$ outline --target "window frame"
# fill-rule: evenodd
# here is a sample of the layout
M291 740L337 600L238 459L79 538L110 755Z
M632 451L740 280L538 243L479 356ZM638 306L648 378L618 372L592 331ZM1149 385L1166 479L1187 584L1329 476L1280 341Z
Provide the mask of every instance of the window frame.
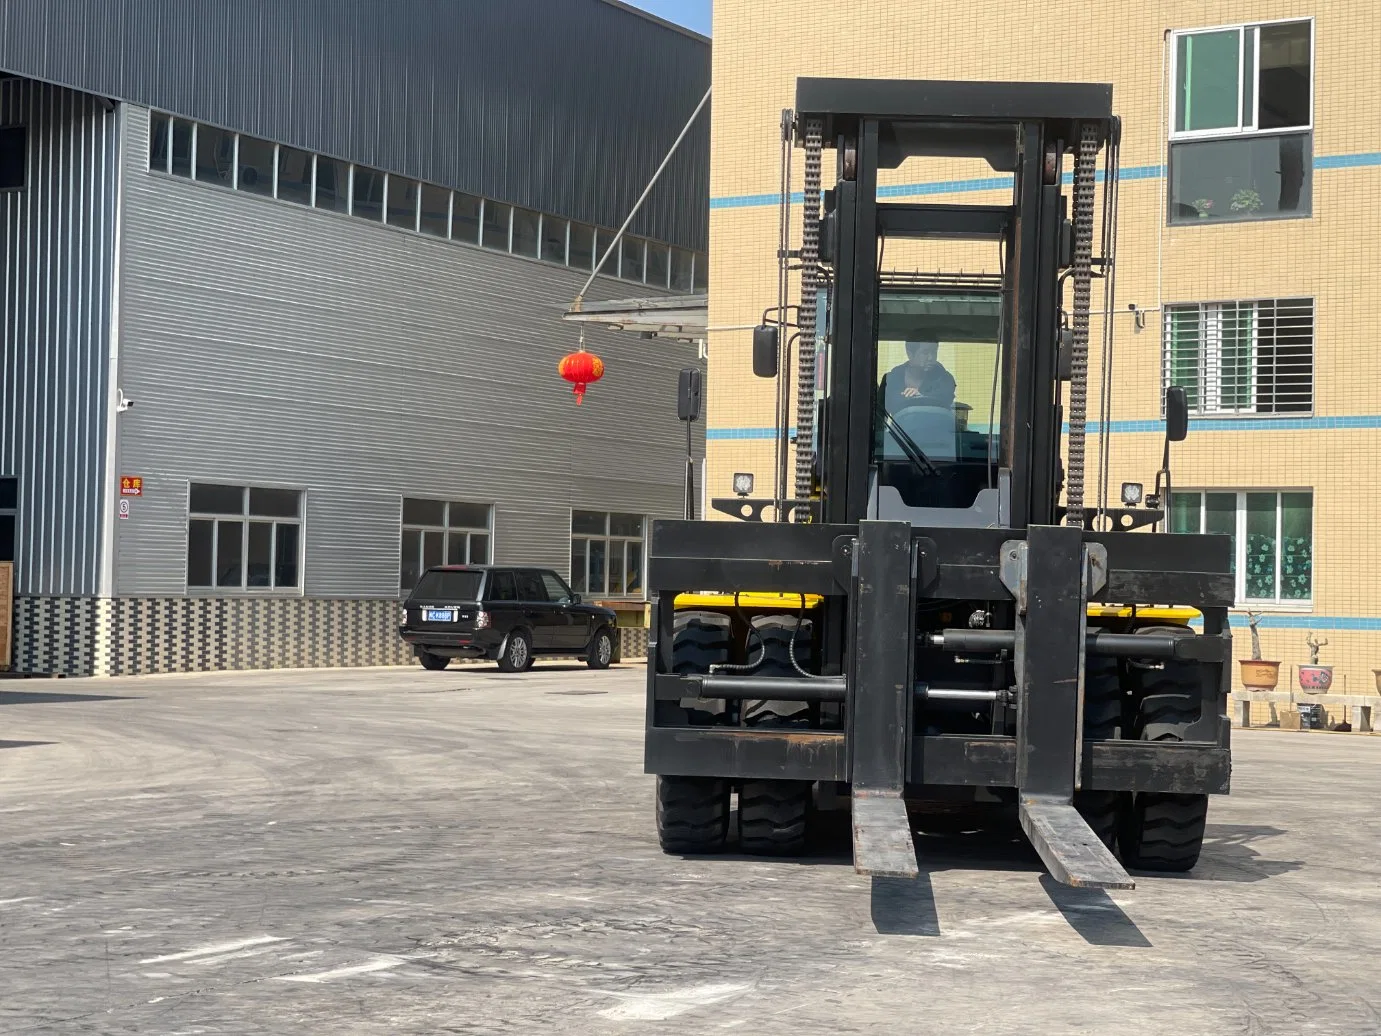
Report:
M576 592L586 596L596 595L610 600L646 600L647 523L649 519L647 515L636 515L640 521L640 533L637 537L610 533L613 514L633 516L631 512L613 512L573 507L570 513L570 540L572 563L577 542L584 543L585 571L578 581L573 570L568 571L567 584ZM614 546L618 545L623 569L625 586L627 582L629 544L638 544L639 576L639 589L632 593L625 591L614 592L610 590L610 565ZM604 543L603 590L597 591L589 589L590 542ZM574 517L576 513L603 515L603 533L575 532ZM579 590L577 583L586 588Z
M184 552L184 593L189 596L274 596L283 597L302 596L305 592L305 569L307 489L302 486L267 483L238 483L189 479L187 483L185 544L190 549L192 521L208 521L212 523L211 548L211 586L193 585L190 580L190 567ZM219 525L223 522L237 522L241 524L240 567L240 585L222 587L214 584L218 575ZM251 587L248 583L250 525L255 524L269 524L271 529L269 569L271 585ZM241 511L237 513L220 513L193 511L191 504L192 485L212 486L241 491ZM256 489L292 492L297 495L298 514L294 517L257 515L250 512L250 495ZM296 585L291 586L272 585L277 578L279 525L297 527Z
M495 546L494 530L495 522L495 503L476 501L434 495L408 495L399 497L399 595L405 597L416 587L405 587L403 579L403 541L407 532L419 532L417 567L419 575L425 571L425 542L427 533L439 533L443 536L442 564L453 564L449 561L451 536L464 533L465 537L465 554L467 561L454 564L493 565ZM443 505L443 526L405 521L404 516L407 502L412 500ZM451 506L454 502L485 507L487 512L487 526L483 529L468 525L451 525ZM474 535L485 535L488 539L485 561L469 562Z
M11 554L17 556L21 537L19 506L21 494L21 481L18 475L0 475L0 483L7 482L14 482L15 506L11 507L0 505L0 517L8 517L12 519L11 527L13 540ZM8 560L0 557L0 561L7 560L12 564L17 563L17 558L13 556Z
M1167 109L1169 118L1169 141L1173 143L1186 141L1257 136L1277 136L1312 133L1315 125L1317 36L1315 16L1308 16L1236 23L1171 31L1169 37L1169 68ZM1177 130L1179 110L1179 40L1186 37L1234 31L1238 32L1238 54L1237 91L1238 119L1236 128L1218 128L1199 130ZM1260 48L1262 28L1296 23L1308 23L1310 34L1310 86L1309 105L1310 117L1306 126L1259 128L1260 96ZM1247 29L1255 29L1252 66L1256 81L1252 93L1253 112L1250 126L1245 121L1242 100L1242 78L1245 35Z
M1198 532L1203 534L1207 511L1204 500L1208 494L1235 495L1233 543L1234 569L1234 608L1272 611L1313 611L1317 589L1316 582L1317 569L1314 562L1315 536L1317 525L1317 494L1314 487L1296 486L1233 488L1195 487L1173 488L1171 497L1193 494L1200 496ZM1247 563L1247 495L1274 494L1275 502L1275 596L1271 598L1251 598L1246 595ZM1283 511L1282 496L1289 493L1308 494L1310 498L1310 594L1308 598L1282 598L1280 594L1283 575L1282 550ZM1166 515L1170 515L1171 500L1166 502Z
M1274 419L1311 417L1316 409L1318 314L1318 299L1311 295L1283 295L1272 298L1226 299L1195 302L1167 303L1162 306L1161 339L1161 387L1162 417L1164 390L1172 384L1172 315L1182 312L1198 311L1200 350L1195 390L1197 401L1190 406L1190 415L1197 419L1246 418ZM1305 299L1309 301L1309 391L1307 409L1260 411L1258 399L1261 339L1261 306L1268 303L1275 307L1277 326L1276 348L1280 348L1278 324L1281 317L1281 302ZM1250 306L1252 312L1250 354L1247 367L1249 383L1246 392L1250 402L1246 407L1230 408L1221 406L1225 308ZM1214 349L1215 361L1210 363L1209 350ZM1211 373L1218 383L1210 386ZM1210 409L1209 398L1218 402Z

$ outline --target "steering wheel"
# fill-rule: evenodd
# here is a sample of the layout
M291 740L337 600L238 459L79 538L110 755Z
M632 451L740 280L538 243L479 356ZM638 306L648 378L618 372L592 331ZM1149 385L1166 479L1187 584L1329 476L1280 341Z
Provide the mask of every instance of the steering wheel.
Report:
M952 416L954 412L953 406L941 406L928 402L922 397L917 397L915 402L908 400L892 412L893 418L898 418L903 414L916 410L923 410L932 411L938 414L944 414Z

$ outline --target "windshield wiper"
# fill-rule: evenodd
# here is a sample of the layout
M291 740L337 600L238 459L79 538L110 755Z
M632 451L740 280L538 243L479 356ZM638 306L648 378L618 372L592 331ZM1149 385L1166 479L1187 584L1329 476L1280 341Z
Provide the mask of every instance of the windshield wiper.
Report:
M921 468L923 472L931 476L938 477L939 473L912 438L901 427L892 414L884 409L883 414L888 428L892 433L912 464Z

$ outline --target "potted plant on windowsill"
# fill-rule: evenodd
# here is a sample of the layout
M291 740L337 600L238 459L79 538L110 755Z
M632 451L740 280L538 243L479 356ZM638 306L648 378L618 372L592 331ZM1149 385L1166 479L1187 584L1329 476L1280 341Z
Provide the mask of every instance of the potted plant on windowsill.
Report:
M1240 660L1240 673L1245 688L1250 691L1268 691L1277 688L1280 662L1262 660L1258 628L1260 613L1247 611L1251 638L1251 658Z
M1200 198L1194 200L1192 204L1196 210L1197 214L1200 219L1205 219L1210 216L1213 205L1213 200L1209 198Z
M1333 666L1319 664L1319 650L1329 643L1327 639L1319 640L1311 632L1305 639L1310 651L1310 664L1301 664L1298 668L1298 683L1302 691L1317 693L1327 692L1331 687L1333 675Z
M1259 211L1263 205L1261 195L1255 190L1248 188L1244 188L1237 191L1233 196L1230 202L1230 210L1235 213L1253 213Z

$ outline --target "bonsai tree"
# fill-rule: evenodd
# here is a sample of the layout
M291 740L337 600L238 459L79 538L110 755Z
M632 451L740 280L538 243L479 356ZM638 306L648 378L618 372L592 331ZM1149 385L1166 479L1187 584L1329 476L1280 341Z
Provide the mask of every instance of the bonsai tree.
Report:
M1329 644L1328 639L1319 640L1311 633L1306 636L1306 643L1310 651L1310 665L1319 666L1319 649Z
M1262 661L1261 647L1258 627L1261 616L1259 612L1249 611L1247 613L1251 638L1251 661Z

